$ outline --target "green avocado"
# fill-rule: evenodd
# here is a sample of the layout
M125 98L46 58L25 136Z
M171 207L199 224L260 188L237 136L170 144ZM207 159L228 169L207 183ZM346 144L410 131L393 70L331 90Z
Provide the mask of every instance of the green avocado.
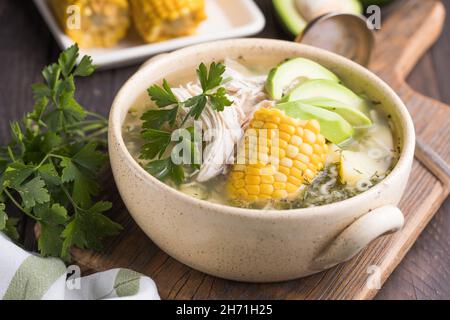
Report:
M354 127L367 127L372 125L371 119L362 112L355 108L348 106L341 102L335 100L323 98L317 98L313 99L301 100L301 102L307 104L322 108L336 113L342 116L346 120Z
M273 0L273 5L277 16L284 29L292 35L296 36L303 32L306 27L308 22L303 13L299 9L296 3L303 0ZM340 4L338 8L346 8L345 12L356 14L362 14L362 7L361 3L357 0L337 0L344 3L344 5ZM380 1L390 1L388 0L377 0ZM333 8L329 8L331 13Z
M306 104L299 101L291 102L278 104L276 108L284 111L289 116L296 119L307 120L315 119L320 123L321 129L321 134L328 140L336 144L339 144L347 140L353 136L354 132L353 128L343 117L336 113L317 107Z
M287 102L310 99L323 98L335 100L340 102L350 107L352 107L364 113L368 113L368 105L366 100L362 98L346 87L333 81L325 80L309 80L302 83L296 87L288 94L283 98L283 102Z
M273 4L278 18L282 25L285 30L294 36L296 36L306 28L307 22L301 15L298 11L295 4L295 0L273 0Z
M280 100L283 96L283 91L295 80L300 78L317 79L326 79L331 82L338 83L340 79L333 73L319 64L311 60L304 58L295 58L286 61L270 71L266 83L266 91L274 100Z

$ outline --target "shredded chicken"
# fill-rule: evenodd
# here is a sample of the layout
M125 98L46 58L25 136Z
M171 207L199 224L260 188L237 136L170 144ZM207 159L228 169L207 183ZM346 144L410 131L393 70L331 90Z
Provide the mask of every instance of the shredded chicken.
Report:
M252 118L255 111L263 107L271 107L273 102L269 100L264 91L264 84L267 76L251 76L251 72L246 68L234 60L225 60L226 70L223 76L227 80L223 85L227 92L228 97L233 101L233 105L220 112L214 110L208 104L198 120L202 122L202 128L206 134L204 138L206 145L203 151L203 160L196 177L197 182L205 182L221 174L226 174L228 171L228 165L234 163L235 151L235 146L240 142L244 135L244 130ZM182 102L194 96L201 94L202 90L198 82L195 83L191 82L184 86L172 89L177 98ZM185 115L189 112L189 108L183 108L180 112L181 116Z

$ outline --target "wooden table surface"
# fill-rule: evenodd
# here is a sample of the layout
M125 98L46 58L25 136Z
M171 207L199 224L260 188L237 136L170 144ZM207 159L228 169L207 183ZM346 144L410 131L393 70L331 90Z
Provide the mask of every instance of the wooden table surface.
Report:
M0 141L5 142L8 136L9 121L18 118L32 107L31 84L40 80L40 73L43 67L56 59L59 49L46 26L31 1L15 1L9 0L0 2ZM450 299L450 199L447 200L426 228L410 251L388 280L377 296L378 299ZM411 74L408 81L413 88L424 94L450 104L450 64L448 60L450 53L450 18L446 23L442 36L434 46L422 59ZM79 81L77 87L79 101L86 107L107 115L110 106L115 94L127 78L137 70L138 65L129 67L98 72L90 78ZM259 37L287 39L275 20L271 6L271 0L256 0L267 17L267 25ZM443 0L448 12L450 12L450 0Z

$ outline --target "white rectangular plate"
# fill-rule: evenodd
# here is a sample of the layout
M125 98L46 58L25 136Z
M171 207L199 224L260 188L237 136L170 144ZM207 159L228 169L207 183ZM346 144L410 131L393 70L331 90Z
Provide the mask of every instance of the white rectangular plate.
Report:
M115 47L106 49L97 49L81 50L81 55L90 55L93 59L96 65L103 68L110 68L134 63L142 61L151 56L158 53L170 51L190 45L203 42L222 39L248 36L260 32L264 27L265 23L265 19L262 13L252 0L206 0L206 11L208 18L199 27L196 34L152 44L145 44L132 35L128 36ZM63 33L48 5L46 0L34 0L36 6L43 17L61 48L65 49L72 45L73 41Z

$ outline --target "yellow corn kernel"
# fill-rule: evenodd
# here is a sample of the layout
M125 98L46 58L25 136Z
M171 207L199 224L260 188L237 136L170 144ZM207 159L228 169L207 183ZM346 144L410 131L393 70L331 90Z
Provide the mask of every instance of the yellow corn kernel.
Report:
M320 132L320 125L318 121L316 120L309 120L306 125L306 128L312 130L315 134L319 134Z
M310 144L314 144L316 140L316 134L310 130L305 128L303 137L306 142Z
M283 158L280 162L280 166L281 165L287 168L291 168L293 165L293 160L290 158L288 157Z
M268 122L264 124L263 127L265 129L278 129L278 125L274 123ZM269 134L268 135L269 137Z
M273 194L273 198L276 199L284 199L288 197L288 192L285 190L275 190Z
M243 188L241 188L237 190L237 198L239 198L243 199L247 197L248 196L248 192Z
M292 137L290 141L290 144L297 147L301 145L303 142L302 138L296 135L292 136Z
M278 171L281 173L285 174L286 176L290 174L290 169L286 167L282 166L279 166Z
M297 160L305 164L308 164L310 161L309 157L306 155L302 153L300 153L296 156L296 160Z
M244 173L239 171L235 171L231 173L230 176L233 180L237 180L245 178L244 177Z
M296 192L299 188L297 185L291 183L287 183L286 186L286 191L290 194L292 194Z
M242 179L238 179L240 180L236 180L233 182L233 186L238 189L242 188L246 185L244 180Z
M276 172L278 173L275 173L274 177L274 181L279 182L287 182L287 178L286 174L280 172Z
M146 42L151 43L181 36L193 34L201 22L206 19L205 8L205 0L129 0L131 7L132 15L136 30L139 34Z
M303 174L302 170L300 170L295 167L293 167L292 169L291 167L290 174L293 176L301 180L303 178Z
M281 131L279 133L279 138L287 142L289 142L292 136L289 134L285 132Z
M306 181L312 181L316 175L318 171L322 169L325 163L327 149L324 138L320 134L320 125L316 120L301 121L288 117L281 110L273 108L269 109L265 108L256 111L245 136L251 135L258 139L243 139L242 146L247 151L257 152L256 163L249 163L249 158L246 158L247 163L234 165L228 183L231 187L227 189L230 194L230 199L242 201L262 203L272 200L289 199L295 196L302 185Z
M294 167L298 169L299 170L303 171L307 169L309 167L306 164L298 160L294 160Z
M275 179L273 175L262 175L261 178L261 183L264 184L273 184L275 181Z
M282 182L275 182L273 185L275 190L282 190L286 189L286 183Z
M304 143L299 147L301 153L308 156L313 154L314 151L312 146L310 144Z
M262 194L270 195L272 194L274 190L274 186L271 184L262 184L260 190Z
M261 180L260 176L257 176L247 175L244 180L247 186L248 185L259 185L261 181Z
M259 186L251 185L246 185L245 188L247 191L249 195L258 195L260 192L260 188Z
M265 123L266 122L259 120L255 120L257 121L253 121L251 125L251 128L263 128L263 127Z
M287 133L291 135L295 134L296 130L296 128L294 126L283 123L279 126L279 130L283 132Z
M292 158L290 159L295 159L295 158L299 152L299 150L296 146L290 145L288 145L286 153L288 157Z
M261 170L258 168L256 168L252 166L248 166L247 168L246 166L245 173L248 175L255 175L257 176L261 174Z

